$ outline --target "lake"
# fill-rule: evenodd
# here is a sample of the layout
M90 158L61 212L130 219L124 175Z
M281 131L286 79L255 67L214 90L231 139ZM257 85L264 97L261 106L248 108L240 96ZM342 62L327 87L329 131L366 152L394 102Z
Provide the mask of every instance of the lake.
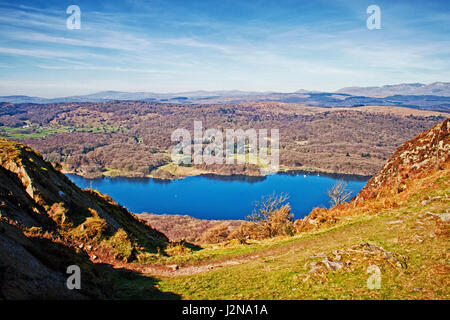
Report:
M163 214L184 214L203 219L243 219L252 212L254 202L260 200L263 195L284 193L289 194L289 201L295 218L301 218L307 214L315 207L329 207L329 201L327 191L330 187L341 179L348 183L347 188L355 196L365 184L367 179L349 176L331 176L301 173L278 173L262 177L205 175L189 177L170 181L150 178L122 178L124 177L88 179L72 174L66 174L75 184L82 188L92 188L109 195L118 203L135 213L145 212Z

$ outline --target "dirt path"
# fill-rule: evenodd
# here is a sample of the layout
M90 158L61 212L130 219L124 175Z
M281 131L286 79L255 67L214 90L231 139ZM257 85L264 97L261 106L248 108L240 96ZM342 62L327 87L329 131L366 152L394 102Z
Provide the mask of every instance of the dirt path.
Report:
M215 269L229 266L242 264L256 259L265 258L273 258L294 249L304 245L303 241L295 241L294 243L282 244L275 247L258 250L247 254L225 258L219 260L198 262L199 263L189 263L181 265L171 264L165 264L145 265L134 263L120 262L105 255L99 250L90 252L89 254L92 262L97 263L103 263L111 265L115 269L126 269L142 273L150 276L163 277L169 277L191 275L211 271Z
M293 249L298 249L306 245L305 241L294 241L296 242L279 245L275 247L258 250L258 251L239 256L235 256L214 261L208 261L196 263L191 263L184 265L169 264L165 265L143 265L123 263L124 264L113 266L116 268L125 268L146 274L151 276L162 277L172 277L177 276L192 275L211 271L219 268L241 264L262 258L274 258L288 253Z

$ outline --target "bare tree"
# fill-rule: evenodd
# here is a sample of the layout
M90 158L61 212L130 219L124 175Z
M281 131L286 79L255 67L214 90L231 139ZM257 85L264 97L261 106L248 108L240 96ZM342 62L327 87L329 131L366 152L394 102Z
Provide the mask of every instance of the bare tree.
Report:
M293 215L289 203L286 203L289 197L287 194L282 193L278 195L274 193L263 197L260 201L256 201L252 214L246 218L256 223L255 224L251 233L257 238L263 238L272 237L280 235L291 235L293 232Z
M328 195L330 198L330 202L332 206L334 206L347 201L350 197L351 196L351 192L346 189L347 187L347 183L341 180L339 182L335 184L327 191Z
M273 194L264 196L262 198L260 201L255 201L254 208L251 215L248 216L247 219L256 222L268 221L272 213L281 208L283 205L290 197L286 194L282 193L278 195L274 193Z

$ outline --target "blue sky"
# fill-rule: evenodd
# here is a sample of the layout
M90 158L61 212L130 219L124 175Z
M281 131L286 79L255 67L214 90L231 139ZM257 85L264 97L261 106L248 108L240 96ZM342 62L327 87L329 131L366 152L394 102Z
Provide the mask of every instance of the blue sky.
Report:
M371 0L339 1L228 0L178 1L165 0L91 1L0 1L0 95L20 94L53 97L91 93L105 90L167 92L178 92L194 90L237 90L290 92L300 89L332 91L347 86L363 86L413 82L450 81L450 1L385 1ZM81 8L81 30L69 30L66 26L66 8L73 3ZM368 30L366 26L367 6L377 4L381 10L381 30Z

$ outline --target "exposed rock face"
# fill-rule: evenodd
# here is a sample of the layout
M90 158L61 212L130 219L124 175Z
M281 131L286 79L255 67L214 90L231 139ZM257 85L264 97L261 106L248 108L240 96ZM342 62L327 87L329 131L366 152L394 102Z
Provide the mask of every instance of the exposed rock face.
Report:
M167 237L139 220L124 208L117 205L108 197L93 191L81 190L65 176L56 170L38 154L25 145L0 138L0 299L61 299L104 298L111 297L112 289L107 274L109 267L91 262L95 253L88 248L92 249L93 231L102 236L105 242L110 238L130 246L132 253L139 247L152 252L167 245ZM78 265L82 271L82 290L69 290L66 285L67 276L66 272L69 265ZM98 247L102 248L101 254L107 257L113 256L108 250L115 247L101 247L101 243L97 242ZM123 235L119 240L118 234Z
M397 208L398 204L394 198L408 197L424 191L429 187L418 180L434 176L448 177L450 170L450 119L446 119L441 123L436 125L400 146L389 160L381 171L370 179L362 190L351 201L342 203L330 208L315 208L304 218L295 221L295 228L297 232L301 232L319 228L322 225L331 225L347 216L359 214L375 213L384 208ZM422 201L423 205L436 198Z
M405 187L406 180L410 179L419 178L435 170L447 169L450 164L450 119L443 120L443 122L420 134L416 137L400 146L389 160L381 171L370 179L358 195L358 199L365 199L377 197L385 189L393 190L400 193Z
M41 156L30 148L21 144L9 142L9 149L1 149L0 154L1 166L15 175L20 181L29 197L35 201L37 205L50 204L62 202L70 202L71 206L82 207L88 207L95 210L101 218L105 219L111 226L117 229L119 225L115 219L101 208L98 204L86 197L83 191L78 188L65 176L55 170L50 163L46 162ZM5 141L2 145L6 145Z

